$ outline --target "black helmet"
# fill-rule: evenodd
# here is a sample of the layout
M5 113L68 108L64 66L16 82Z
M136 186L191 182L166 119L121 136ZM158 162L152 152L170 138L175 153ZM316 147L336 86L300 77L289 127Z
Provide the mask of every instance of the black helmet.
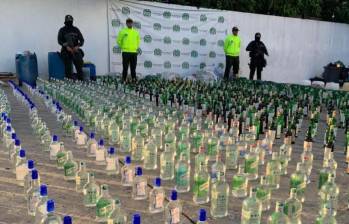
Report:
M65 18L65 22L73 22L74 20L72 16L70 15L66 15Z

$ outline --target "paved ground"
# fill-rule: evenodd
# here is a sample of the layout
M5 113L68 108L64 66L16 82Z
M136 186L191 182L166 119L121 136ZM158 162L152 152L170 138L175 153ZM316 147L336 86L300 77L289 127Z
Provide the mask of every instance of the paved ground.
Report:
M14 97L10 88L6 88L12 109L12 118L14 127L22 142L22 146L27 150L28 158L35 160L41 177L41 181L49 186L49 196L57 201L57 212L62 215L67 214L74 216L74 223L95 223L94 218L95 211L84 207L82 203L82 195L75 192L75 183L63 181L63 173L55 168L55 164L48 159L48 154L43 152L43 148L35 137L29 123L28 111ZM131 199L131 189L120 186L120 177L108 177L104 172L104 167L97 166L94 161L86 157L85 150L76 148L71 139L63 137L63 131L53 116L44 106L40 99L32 97L39 110L39 114L46 122L51 132L60 136L68 150L72 150L76 160L86 161L88 170L95 172L98 184L105 183L109 185L112 196L120 198L123 208L130 215L135 212L140 212L144 223L163 223L163 214L152 215L147 213L148 201L137 202ZM22 188L16 184L14 173L10 170L10 166L1 144L0 155L0 223L18 224L27 223L33 223L33 218L28 216ZM304 224L314 223L318 210L317 184L319 171L322 165L323 152L322 141L325 128L323 118L318 128L320 132L315 140L313 151L314 155L314 163L311 181L306 190L306 200L303 205L302 220ZM345 167L343 152L344 142L343 130L339 130L336 146L335 157L338 163L337 176L336 181L340 188L340 200L337 220L339 224L349 223L346 219L349 214L348 207L349 175L345 174ZM300 161L300 155L302 151L304 135L307 125L306 121L293 149L292 161L290 162L287 176L281 178L281 185L280 189L272 193L272 206L270 211L263 213L263 219L262 223L266 223L266 219L274 209L275 201L288 199L290 173L295 171L296 163ZM179 195L183 203L183 224L194 223L197 217L197 211L201 208L209 209L209 204L202 206L195 205L192 201L192 192ZM209 223L240 223L240 217L242 200L230 197L229 208L229 217L222 219L214 220L209 217ZM148 183L152 184L154 177L159 175L159 170L145 173L148 177ZM174 187L174 183L168 181L163 183L168 193ZM228 171L227 180L229 184L236 171ZM265 166L260 166L260 174L265 174ZM279 140L274 149L278 149L283 140ZM256 185L256 181L249 184Z

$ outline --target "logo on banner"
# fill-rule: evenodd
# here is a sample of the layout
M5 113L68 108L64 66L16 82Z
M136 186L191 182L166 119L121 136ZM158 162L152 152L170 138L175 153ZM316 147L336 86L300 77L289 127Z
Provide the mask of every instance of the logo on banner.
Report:
M166 61L165 63L164 61L164 68L166 69L170 69L171 67L171 62L170 61Z
M143 15L146 17L151 17L151 15L152 13L150 9L144 9L143 11Z
M171 12L167 11L166 10L163 14L163 17L167 19L170 19L171 17Z
M114 46L113 49L113 53L116 54L120 54L121 52L121 48L118 46Z
M213 26L210 30L210 34L213 35L217 34L216 33L216 30Z
M184 46L185 45L189 45L190 41L188 38L183 38L182 42Z
M160 31L161 29L161 24L159 23L154 23L153 28L155 29L153 30Z
M127 7L122 7L122 14L127 15L131 14L130 13L130 9Z
M177 49L173 51L173 56L176 57L180 57L181 53L180 50Z
M182 69L189 69L189 63L187 62L183 62L182 65Z
M144 62L144 67L148 69L151 68L152 68L152 62L148 60Z
M112 26L115 27L119 27L121 25L121 21L118 19L113 19L112 22Z
M180 32L180 26L178 25L174 25L173 27L173 31L176 32Z
M223 63L219 63L218 67L222 69L224 68L224 64Z
M192 26L191 28L191 32L194 33L198 33L198 27L196 26Z
M224 45L224 41L222 40L218 40L218 43L217 41L218 46L223 47Z
M225 20L223 16L220 16L218 19L219 24L220 23L224 23Z
M137 51L138 55L142 55L143 52L141 48L140 47Z
M145 35L144 38L144 42L147 43L151 43L152 41L152 36L150 35Z
M212 58L216 58L216 53L213 51L212 50L209 54L209 57Z
M158 48L157 47L154 51L154 55L157 56L161 56L162 54L162 50Z
M200 46L206 46L207 44L207 43L206 39L201 39L200 42Z
M183 13L182 15L182 19L185 20L189 20L189 16L190 17L188 13Z
M207 16L205 14L201 14L200 17L200 21L202 22L206 22L207 20Z
M134 22L134 27L137 29L141 29L141 23L139 22Z
M192 51L191 52L191 57L196 58L198 57L198 52L194 50Z
M200 69L204 69L206 67L206 63L200 63Z
M164 37L164 43L167 44L171 44L172 42L171 38L169 36L165 36L167 37Z

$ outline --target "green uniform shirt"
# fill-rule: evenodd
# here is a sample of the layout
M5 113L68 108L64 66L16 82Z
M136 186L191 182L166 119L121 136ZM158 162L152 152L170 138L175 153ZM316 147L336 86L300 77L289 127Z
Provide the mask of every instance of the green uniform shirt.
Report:
M137 53L137 51L140 45L140 35L138 31L136 29L132 28L131 29L126 27L119 32L117 39L117 43L123 52L133 53Z
M240 52L241 40L239 36L229 35L228 35L225 40L224 45L224 51L227 56L239 56Z

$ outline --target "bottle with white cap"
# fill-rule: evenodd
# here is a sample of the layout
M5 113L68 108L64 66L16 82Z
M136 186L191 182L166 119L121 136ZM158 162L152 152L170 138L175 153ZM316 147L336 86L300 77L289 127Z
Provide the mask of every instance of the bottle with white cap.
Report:
M19 183L20 186L24 186L24 179L25 177L28 173L27 163L26 156L26 151L23 149L21 149L18 154L17 158L15 172L16 170L16 179Z

